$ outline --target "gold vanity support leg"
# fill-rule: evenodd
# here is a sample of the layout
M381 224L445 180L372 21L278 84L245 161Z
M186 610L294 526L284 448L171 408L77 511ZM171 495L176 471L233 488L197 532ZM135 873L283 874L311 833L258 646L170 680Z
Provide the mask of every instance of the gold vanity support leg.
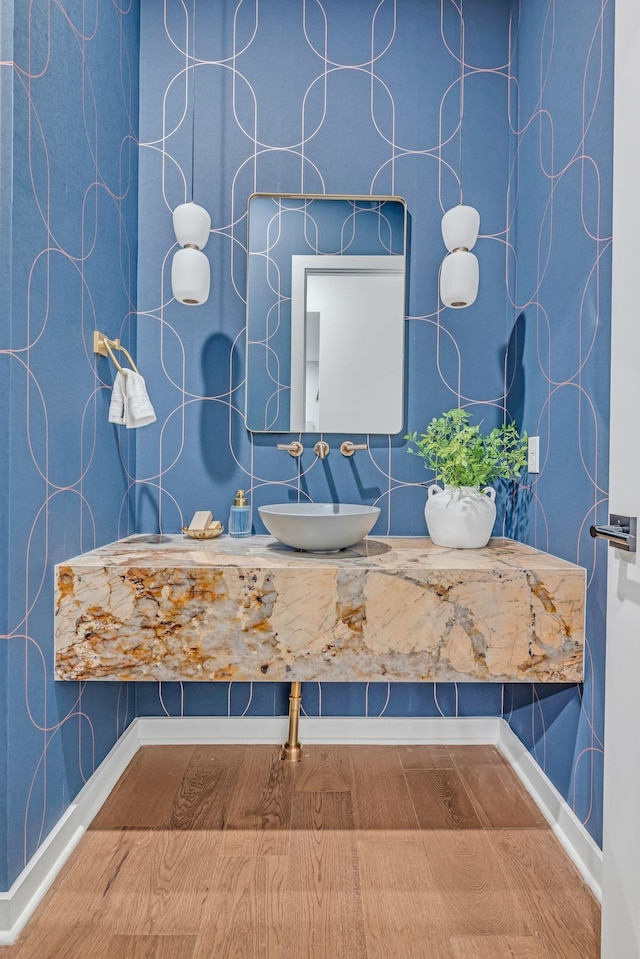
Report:
M298 739L298 731L301 701L301 682L292 682L291 687L289 701L289 727L288 740L283 746L281 752L281 759L288 762L297 762L301 760L302 756L302 747Z

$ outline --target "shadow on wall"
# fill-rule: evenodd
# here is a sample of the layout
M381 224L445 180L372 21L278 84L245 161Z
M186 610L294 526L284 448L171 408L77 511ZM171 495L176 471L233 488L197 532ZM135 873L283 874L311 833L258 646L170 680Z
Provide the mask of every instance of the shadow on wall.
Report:
M514 323L508 343L503 354L503 360L505 372L505 402L507 418L515 422L519 430L524 430L526 383L526 375L523 361L526 336L526 314L522 311ZM498 504L498 515L503 515L503 535L527 543L530 508L533 496L531 487L513 482L503 482L496 485Z
M143 484L141 482L138 486L138 497L136 513L137 515L137 529L138 533L143 528L146 533L160 533L159 508L159 493L157 487L147 483Z
M521 430L524 414L526 378L523 362L526 334L526 314L522 311L514 324L504 355L506 408L508 416L515 422Z
M533 494L531 488L516 481L497 480L492 484L496 491L496 502L497 524L502 516L502 523L501 528L497 525L494 529L493 535L508 537L526 544L529 525L529 517Z
M202 403L200 425L200 446L203 465L208 476L214 481L222 482L234 476L238 466L232 454L231 444L221 441L221 437L229 436L230 418L233 414L234 392L219 394L220 385L229 383L233 392L233 384L239 383L241 372L238 351L233 349L233 342L227 335L216 333L207 339L202 349L202 368L205 402ZM243 410L240 415L244 416Z
M533 499L533 492L530 487L513 484L505 505L504 520L504 535L520 542L526 543L529 530L530 510Z
M546 772L551 775L556 786L564 796L569 795L574 771L573 764L547 747L557 737L565 738L568 729L575 742L579 742L579 734L582 684L508 684L505 688L504 717Z

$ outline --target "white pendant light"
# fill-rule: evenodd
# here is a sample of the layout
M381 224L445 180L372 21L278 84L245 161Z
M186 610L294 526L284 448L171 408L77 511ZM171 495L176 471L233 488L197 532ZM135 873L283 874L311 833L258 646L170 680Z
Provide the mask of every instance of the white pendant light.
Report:
M445 245L450 252L460 248L472 249L476 242L479 233L480 219L478 211L473 207L461 204L447 211L442 218L441 226L442 234Z
M445 306L458 309L470 306L477 297L479 282L479 268L477 258L470 252L477 240L480 223L479 213L475 208L461 204L447 211L443 216L441 225L443 240L450 253L443 261L440 272L440 297Z
M171 282L173 294L176 300L186 305L201 305L207 301L210 289L210 267L208 258L198 249L192 246L187 246L174 254L171 269Z
M178 205L173 212L173 225L177 241L183 247L192 246L202 251L208 240L211 227L211 217L203 207L192 201Z
M202 251L209 238L211 226L211 218L206 209L193 202L195 155L195 46L196 26L195 22L196 6L194 0L193 17L193 67L192 128L191 201L177 205L173 213L173 226L177 241L182 248L174 254L171 269L171 282L173 295L176 300L186 305L194 306L203 304L207 301L210 289L210 266L208 258Z
M201 305L208 299L210 287L210 266L208 258L201 251L208 241L211 224L211 217L204 208L193 202L180 204L173 212L173 223L177 241L183 248L174 254L171 270L171 280L173 296L180 302L186 305Z
M440 297L445 306L456 309L462 308L472 305L477 296L479 281L479 267L477 258L474 254L465 250L457 250L445 257L441 266L440 277Z

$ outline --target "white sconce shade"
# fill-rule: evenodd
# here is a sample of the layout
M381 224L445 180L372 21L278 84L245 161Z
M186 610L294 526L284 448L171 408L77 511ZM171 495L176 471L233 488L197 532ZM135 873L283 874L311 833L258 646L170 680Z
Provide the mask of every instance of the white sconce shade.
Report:
M475 244L479 233L480 218L478 211L473 206L459 205L445 212L441 224L442 234L445 245L450 252L460 249L471 250Z
M479 283L479 268L478 261L475 255L465 250L458 250L446 256L441 266L440 277L440 297L445 306L453 308L462 308L470 306L475 300L477 296Z
M171 269L171 282L173 294L176 300L187 305L201 305L208 299L210 288L210 265L207 256L199 250L191 247L187 247L176 252L173 257Z
M176 300L187 305L201 305L208 299L210 287L210 265L207 257L201 251L208 241L211 227L211 217L204 208L193 202L178 205L173 213L173 225L177 241L183 248L174 254L171 270L171 282L173 295Z
M211 218L206 209L193 202L187 202L176 207L173 213L173 225L177 241L182 247L191 246L199 250L203 249L208 241L211 227Z

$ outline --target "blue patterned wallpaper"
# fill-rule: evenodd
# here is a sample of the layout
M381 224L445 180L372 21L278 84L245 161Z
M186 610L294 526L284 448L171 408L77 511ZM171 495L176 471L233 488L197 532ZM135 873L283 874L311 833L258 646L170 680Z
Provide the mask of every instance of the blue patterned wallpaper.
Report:
M125 684L53 683L53 563L133 531L131 488L136 465L133 438L106 424L113 370L91 352L94 327L134 342L137 239L137 160L139 9L135 0L117 5L108 0L64 0L46 5L2 0L1 128L0 293L3 322L0 328L0 439L5 469L0 470L0 562L5 570L0 588L0 705L2 709L0 767L8 773L0 776L0 834L8 847L0 847L0 890L9 886L133 717L134 696ZM5 436L7 409L11 410L10 433Z
M606 544L592 539L588 529L593 522L608 522L608 485L612 171L613 3L568 1L542 4L514 3L512 36L517 37L517 83L513 82L511 123L515 136L517 161L510 185L511 196L517 196L514 269L509 276L508 295L515 308L507 377L507 407L513 416L526 422L530 432L540 435L542 469L519 498L527 503L526 541L585 566L589 574L584 687L569 687L554 694L540 687L510 687L505 702L509 722L596 838L601 841L604 697Z
M423 534L426 474L401 437L330 436L331 455L318 462L311 449L318 435L306 434L300 462L275 449L275 442L298 437L249 435L244 427L245 311L247 199L254 192L375 193L405 196L411 218L405 428L420 430L432 416L460 403L491 427L508 412L542 441L543 468L514 496L504 489L499 529L586 565L589 581L587 675L584 687L381 684L304 684L303 707L311 714L402 715L505 715L596 839L600 840L605 569L606 548L588 539L588 524L607 515L608 328L613 20L612 2L555 0L526 4L507 0L324 0L262 3L142 0L138 353L159 419L137 437L137 525L140 530L176 531L196 508L211 508L224 523L235 487L250 490L256 532L264 532L255 507L263 503L301 499L367 502L382 508L374 533ZM286 686L259 684L138 684L137 714L277 714L286 712ZM442 212L463 199L481 213L479 297L469 310L445 310L438 302L437 272L445 252L439 231ZM192 194L212 215L212 233L206 251L212 265L212 293L206 306L191 309L171 302L169 273L174 241L170 211ZM368 450L347 461L336 450L343 438L368 441ZM195 103L195 135L192 140L191 106Z
M376 503L382 510L376 533L423 534L425 487L430 479L399 436L368 437L368 450L347 461L336 450L344 436L330 436L330 458L316 462L308 433L300 463L275 449L276 436L248 435L243 423L247 198L255 191L397 194L406 197L411 218L406 383L406 429L420 429L440 411L461 403L491 427L508 411L542 440L543 470L514 497L503 491L501 529L586 565L589 577L587 671L585 686L486 686L478 684L304 684L304 711L324 715L505 715L596 838L600 839L606 547L588 540L588 524L607 515L609 224L611 204L612 1L464 0L463 16L455 0L280 0L251 4L237 0L141 0L140 147L137 151L138 3L70 0L44 5L15 4L16 28L12 35L13 0L2 0L2 139L0 211L0 309L11 321L0 330L0 409L11 405L11 431L0 421L0 449L10 448L10 470L0 471L0 558L11 557L0 590L0 709L7 720L0 753L8 777L0 796L0 890L8 887L133 715L284 715L289 687L279 684L91 684L52 683L52 564L135 529L176 531L196 508L210 507L224 523L235 487L247 487L253 504L310 498ZM192 309L171 302L169 272L174 243L170 211L191 194L191 104L196 93L194 196L211 214L212 294L206 306ZM441 212L463 199L481 211L481 287L475 306L461 311L442 310L437 296ZM90 352L94 326L135 346L159 420L134 436L106 423L112 368ZM7 207L13 159L13 214Z
M0 891L7 888L7 851L8 829L7 813L8 791L6 730L8 726L8 674L8 644L2 641L8 634L8 603L9 587L8 576L3 571L8 571L8 510L1 507L9 501L9 473L8 469L10 390L9 378L10 366L7 358L0 348L0 409L6 413L0 417L0 508ZM10 211L8 187L11 179L11 152L4 149L0 155L0 318L9 317L10 301ZM6 143L7 117L11 116L12 103L10 84L5 83L5 72L0 66L0 143ZM12 49L10 19L7 15L8 11L0 7L0 64L12 59ZM0 320L0 330L4 329L4 321Z

